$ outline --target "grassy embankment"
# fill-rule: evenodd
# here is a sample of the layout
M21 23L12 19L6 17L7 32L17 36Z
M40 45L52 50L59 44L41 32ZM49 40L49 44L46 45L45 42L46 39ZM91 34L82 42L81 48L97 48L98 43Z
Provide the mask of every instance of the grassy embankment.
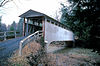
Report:
M18 51L16 52L12 58L8 59L9 60L9 64L11 65L20 66L27 66L34 65L34 66L38 65L42 65L46 66L44 65L51 66L99 66L100 62L100 55L95 52L91 52L92 50L93 49L78 48L65 48L61 50L56 51L52 53L45 53L45 52L41 44L39 44L43 42L39 41L37 42L39 43L35 42L31 42L31 43L26 45L23 49L22 52L23 52L23 56L18 57L20 56L18 56ZM50 46L55 46L53 45L52 45Z

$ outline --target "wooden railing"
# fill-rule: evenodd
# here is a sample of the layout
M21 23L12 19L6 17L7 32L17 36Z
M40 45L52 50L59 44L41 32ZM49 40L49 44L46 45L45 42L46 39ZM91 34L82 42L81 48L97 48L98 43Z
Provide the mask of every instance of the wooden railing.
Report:
M43 35L42 31L36 31L36 32L30 35L24 39L20 41L19 48L19 56L23 55L22 54L22 48L27 44L32 41L33 41L42 36L43 36Z
M0 32L0 39L5 40L7 40L7 36L8 38L13 36L15 38L19 35L21 35L19 33L21 32L15 31L8 31L4 32Z

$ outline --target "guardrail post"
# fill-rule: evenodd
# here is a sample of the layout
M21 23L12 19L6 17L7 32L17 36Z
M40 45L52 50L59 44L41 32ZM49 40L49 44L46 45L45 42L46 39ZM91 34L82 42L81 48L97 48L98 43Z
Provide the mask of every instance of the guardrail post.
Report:
M36 40L36 35L34 35L34 40Z
M19 56L23 55L22 54L22 42L20 42L19 49Z
M6 40L6 32L4 32L4 40Z
M14 31L15 35L15 39L16 37L16 31Z
M39 34L41 33L38 32L37 36L37 40L39 38Z

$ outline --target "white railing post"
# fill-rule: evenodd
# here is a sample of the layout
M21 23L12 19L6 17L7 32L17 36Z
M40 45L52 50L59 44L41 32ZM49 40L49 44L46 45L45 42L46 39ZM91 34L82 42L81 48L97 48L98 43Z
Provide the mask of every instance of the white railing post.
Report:
M34 37L34 40L36 40L36 39L40 33L39 32L41 31L36 31L36 32L30 35L24 39L20 41L19 48L19 56L23 55L22 54L22 48L23 44L25 41L30 42L32 40L29 38ZM41 32L41 34L42 34L42 33Z
M19 47L19 56L23 55L22 54L22 44L23 42L21 40Z
M4 32L4 40L6 40L6 32Z

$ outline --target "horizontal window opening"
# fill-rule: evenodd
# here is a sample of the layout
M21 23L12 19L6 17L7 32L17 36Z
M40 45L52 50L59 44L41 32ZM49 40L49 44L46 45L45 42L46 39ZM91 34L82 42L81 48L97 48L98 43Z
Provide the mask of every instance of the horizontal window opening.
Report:
M54 22L50 22L53 24L54 24Z
M50 22L50 20L47 20L47 22Z

